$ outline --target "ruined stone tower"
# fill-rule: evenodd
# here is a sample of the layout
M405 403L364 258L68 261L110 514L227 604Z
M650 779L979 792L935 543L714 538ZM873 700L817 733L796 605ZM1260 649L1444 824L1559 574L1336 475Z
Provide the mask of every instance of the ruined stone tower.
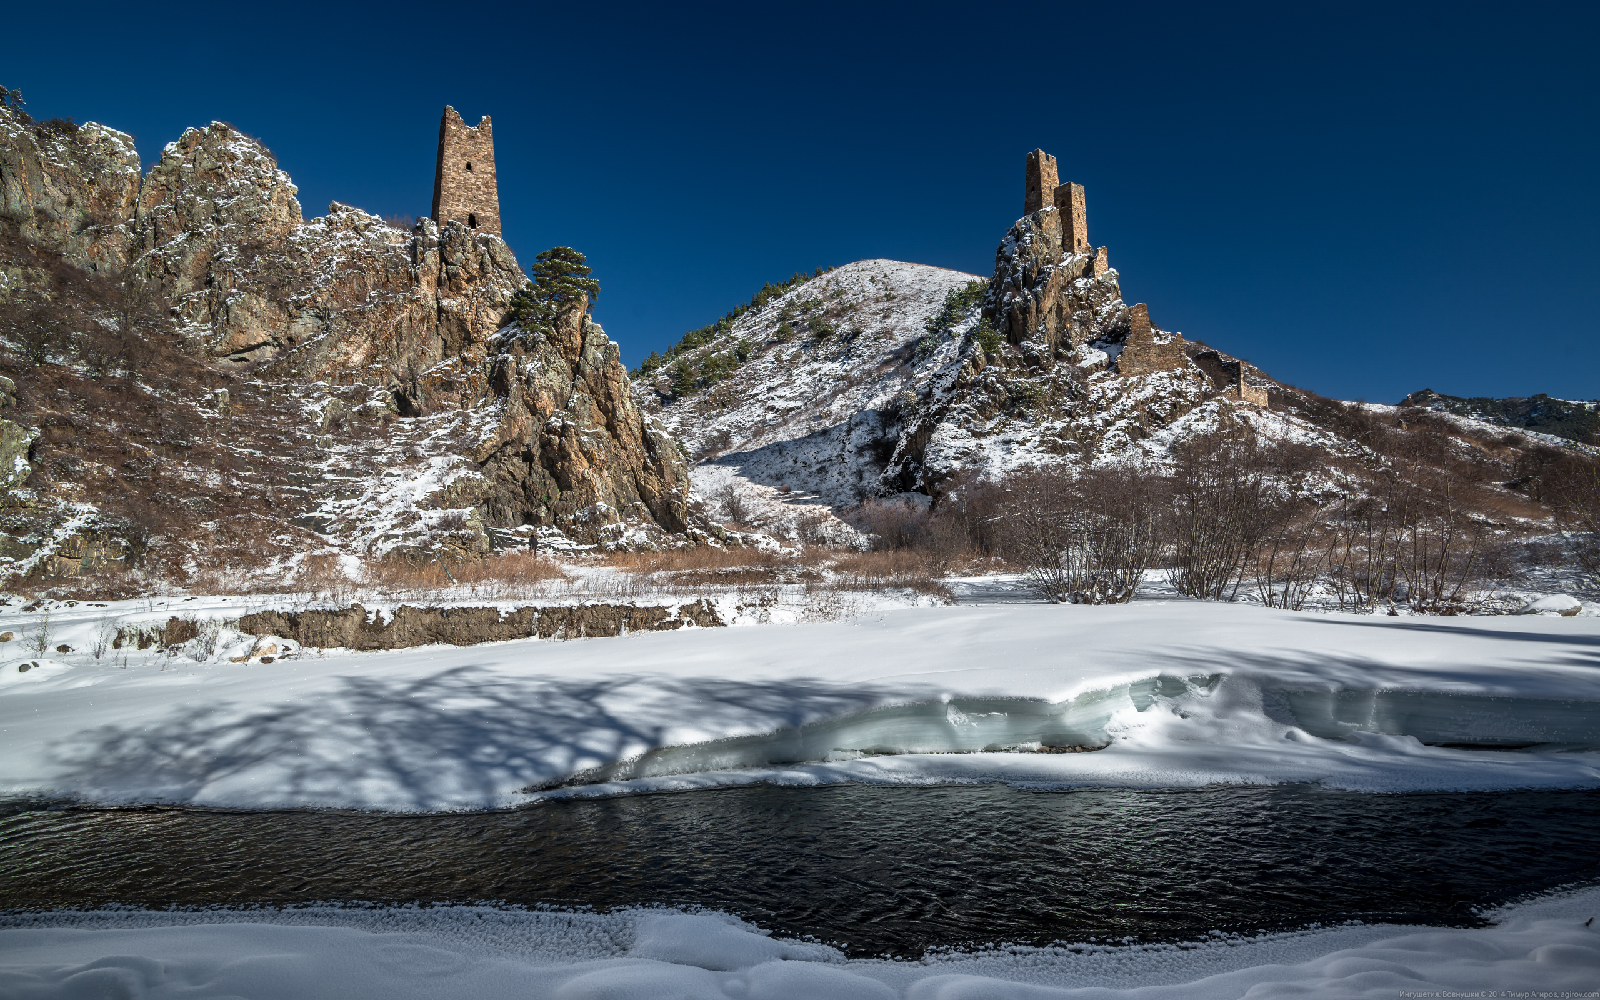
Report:
M477 127L468 127L453 107L446 106L441 120L432 216L441 226L453 219L473 229L499 236L501 232L496 181L491 118L485 115Z
M1056 158L1044 152L1039 148L1027 155L1024 215L1030 214L1053 204L1053 196L1058 184L1058 172Z
M1057 159L1039 148L1027 154L1025 172L1025 199L1024 214L1031 214L1045 208L1054 207L1061 213L1064 249L1071 253L1092 252L1087 233L1085 187L1071 182L1059 183Z
M1064 248L1074 253L1085 252L1090 249L1087 234L1085 189L1083 185L1069 182L1058 186L1054 190L1054 205L1061 212Z

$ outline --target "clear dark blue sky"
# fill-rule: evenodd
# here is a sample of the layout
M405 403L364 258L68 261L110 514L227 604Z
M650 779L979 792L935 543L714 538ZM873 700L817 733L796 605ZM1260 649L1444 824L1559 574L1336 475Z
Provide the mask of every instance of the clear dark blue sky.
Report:
M296 182L309 217L336 198L381 214L427 214L440 108L451 103L471 122L493 115L505 236L524 262L556 243L584 250L604 288L596 313L631 364L745 299L766 280L868 257L890 257L989 274L997 241L1021 211L1023 155L1037 145L1058 156L1063 177L1087 185L1091 241L1107 245L1129 301L1148 301L1154 321L1248 358L1279 378L1329 395L1389 402L1425 385L1452 394L1600 397L1600 4L1281 3L1208 7L1198 4L731 4L724 6L435 3L22 6L7 12L0 83L23 89L31 114L99 121L135 134L147 166L185 126L223 119L264 140Z

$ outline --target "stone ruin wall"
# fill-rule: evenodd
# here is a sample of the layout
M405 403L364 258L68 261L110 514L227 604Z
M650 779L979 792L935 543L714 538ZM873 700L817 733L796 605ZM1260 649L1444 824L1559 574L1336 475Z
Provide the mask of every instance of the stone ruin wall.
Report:
M1252 368L1242 360L1229 358L1214 350L1204 350L1195 355L1192 360L1210 379L1217 388L1222 398L1253 404L1264 408L1268 406L1268 392L1266 388L1250 384L1245 378Z
M1188 360L1182 335L1174 335L1167 342L1157 342L1148 315L1147 304L1141 303L1133 306L1128 310L1130 329L1122 351L1117 360L1117 372L1123 376L1147 375L1157 372L1179 370L1188 366Z
M1056 157L1037 149L1027 155L1025 174L1025 200L1024 215L1031 214L1054 204L1055 191L1059 185L1059 178Z
M1232 398L1264 408L1268 407L1268 388L1253 385L1243 379L1243 375L1248 366L1241 362L1241 376L1235 388Z
M1091 276L1097 278L1103 275L1109 270L1107 247L1099 247L1096 252L1090 267Z
M432 216L441 227L453 219L478 231L499 236L501 232L491 121L490 116L484 116L477 127L468 127L453 107L446 106L441 121Z

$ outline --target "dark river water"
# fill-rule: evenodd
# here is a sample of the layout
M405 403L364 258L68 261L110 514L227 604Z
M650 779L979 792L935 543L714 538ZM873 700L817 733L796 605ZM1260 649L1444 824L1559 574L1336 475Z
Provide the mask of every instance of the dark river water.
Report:
M1476 909L1563 884L1600 881L1600 791L1368 795L1297 786L1167 791L1032 792L996 786L927 788L839 786L807 789L763 787L548 804L511 812L416 816L304 811L249 812L161 809L87 809L12 802L0 810L0 908L32 909L117 903L142 905L273 904L336 900L384 902L475 901L598 907L643 904L698 904L737 913L784 935L812 935L858 954L919 954L929 946L1021 942L1191 938L1210 930L1278 929L1351 919L1453 924L1477 924Z

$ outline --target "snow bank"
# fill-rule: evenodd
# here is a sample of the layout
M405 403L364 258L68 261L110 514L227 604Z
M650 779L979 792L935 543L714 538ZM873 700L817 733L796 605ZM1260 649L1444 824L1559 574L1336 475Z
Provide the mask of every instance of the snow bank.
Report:
M240 663L94 660L18 673L21 659L0 662L0 792L74 796L101 802L162 801L236 807L335 806L421 811L509 806L552 795L610 794L750 782L1006 782L1025 785L1161 787L1310 780L1346 789L1380 791L1600 786L1600 618L1547 616L1433 620L1294 613L1196 602L1147 603L1097 608L1004 604L886 611L857 623L692 630L563 643L530 641ZM1103 746L1091 753L1033 752Z
M1243 996L1402 996L1423 991L1566 990L1592 998L1600 967L1600 929L1585 922L1600 909L1600 888L1508 908L1489 929L1456 929L1356 926L1251 938L1222 937L1183 946L1066 946L932 953L920 961L850 960L823 944L779 940L726 914L661 910L564 913L468 907L343 909L69 912L11 916L0 933L0 994L28 1000L51 998L234 996L317 998L607 998L909 1000L1044 1000L1051 998L1227 1000Z

